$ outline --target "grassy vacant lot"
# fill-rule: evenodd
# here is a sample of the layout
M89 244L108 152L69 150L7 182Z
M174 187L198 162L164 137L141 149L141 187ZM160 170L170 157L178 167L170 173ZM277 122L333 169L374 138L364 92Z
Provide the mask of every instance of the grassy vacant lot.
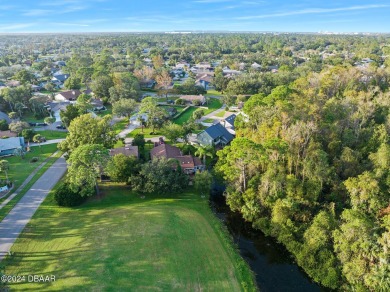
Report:
M49 130L45 130L43 131L36 131L36 133L41 135L45 137L48 140L57 139L66 138L68 132L62 131Z
M47 158L57 151L57 144L51 144L47 145L42 145L40 149L39 146L31 147L31 151L27 153L23 159L20 157L14 156L3 158L9 161L10 168L8 173L9 179L15 183L15 189L20 186L23 182L33 171L37 167ZM32 163L29 161L34 157L38 157L39 161ZM1 179L5 179L5 174L1 171L0 176Z
M15 254L1 263L5 266L5 274L14 275L40 274L57 276L54 283L22 283L10 285L12 290L25 291L31 290L48 291L199 291L242 291L245 287L253 292L254 286L251 274L247 266L237 253L221 224L210 211L206 200L190 193L165 197L158 195L141 199L136 195L118 186L106 185L103 198L93 200L77 208L58 208L53 201L53 196L50 194L11 249Z

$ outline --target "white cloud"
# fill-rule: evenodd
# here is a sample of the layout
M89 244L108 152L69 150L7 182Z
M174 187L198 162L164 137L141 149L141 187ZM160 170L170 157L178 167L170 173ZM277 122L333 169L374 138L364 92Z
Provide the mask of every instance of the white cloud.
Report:
M21 29L34 26L36 24L34 23L15 23L13 24L8 24L0 26L0 30L1 32L8 31L18 30Z
M33 9L29 11L27 11L21 15L28 16L39 16L46 15L53 12L52 10L40 9Z
M252 16L248 16L236 17L235 19L245 20L252 19L258 19L278 17L297 15L312 14L319 14L337 12L351 11L360 10L365 10L379 8L385 8L390 7L390 5L363 5L361 6L355 6L336 8L313 8L293 11L289 11L276 13L256 15Z

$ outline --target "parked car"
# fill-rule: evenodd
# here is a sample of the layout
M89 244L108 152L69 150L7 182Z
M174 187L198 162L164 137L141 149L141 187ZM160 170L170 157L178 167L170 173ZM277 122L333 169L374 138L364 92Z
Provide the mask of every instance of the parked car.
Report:
M36 123L30 122L27 123L31 126L36 126Z
M36 123L35 126L47 126L47 123Z
M61 125L57 125L56 128L59 129L66 129L66 127L64 125L60 124Z

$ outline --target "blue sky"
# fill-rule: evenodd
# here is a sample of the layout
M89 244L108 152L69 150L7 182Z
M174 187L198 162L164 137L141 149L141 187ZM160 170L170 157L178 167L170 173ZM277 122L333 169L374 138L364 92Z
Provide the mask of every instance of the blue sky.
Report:
M291 1L271 0L156 0L22 0L14 1L0 0L0 33L37 32L99 32L166 31L209 30L244 31L266 31L311 32L325 31L342 32L390 32L390 1L344 1L330 0L326 1L312 0Z

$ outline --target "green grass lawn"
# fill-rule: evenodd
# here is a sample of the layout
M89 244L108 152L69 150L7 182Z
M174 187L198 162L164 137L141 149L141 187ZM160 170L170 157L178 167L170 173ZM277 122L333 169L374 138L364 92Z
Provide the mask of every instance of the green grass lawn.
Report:
M174 108L178 111L176 112L179 113L183 111L185 107L185 106L169 105L160 105L160 107L165 108L173 107Z
M207 94L204 96L222 96L222 93L214 89L212 90L207 90Z
M44 122L44 118L40 119L36 119L33 113L29 111L27 111L23 113L21 120L28 122L38 123L42 123Z
M57 151L57 144L51 144L49 145L42 145L40 149L39 146L31 147L31 151L27 153L23 160L21 157L13 156L7 157L3 159L9 161L10 168L8 174L10 180L14 182L15 186L15 191L33 171L37 167L47 158ZM32 163L29 161L34 157L38 157L39 161ZM5 179L5 175L1 171L0 176L1 179Z
M225 110L222 111L214 115L217 117L219 117L223 118L225 116L226 112Z
M210 118L208 119L203 120L204 123L213 123L214 121L215 120Z
M123 119L119 121L113 125L113 130L114 130L116 134L118 134L123 130L125 129L126 125L128 125L129 121L127 118L123 118Z
M138 128L129 133L126 137L131 138L135 137L136 134L140 134L144 135L145 140L146 139L148 138L159 137L163 135L157 130L155 130L154 134L149 134L153 131L152 130L151 128L144 127L143 132L141 128Z
M191 106L185 112L175 119L174 118L173 122L179 125L182 125L189 120L192 116L193 112L197 110L199 108Z
M66 138L68 132L59 131L49 130L45 130L43 131L36 131L36 133L41 135L45 137L48 140L57 139Z
M47 159L47 163L38 171L30 181L30 182L26 184L22 190L10 201L1 209L0 210L0 222L2 221L9 212L33 185L46 171L59 157L61 157L62 153L60 150L56 155ZM1 202L6 199L5 197Z
M205 115L206 115L222 107L222 102L218 99L214 98L210 98L210 99L207 105L205 105L209 108L206 110L205 111Z
M112 115L112 105L110 104L106 105L105 104L106 109L105 111L97 112L96 113L98 116L102 117L106 115L110 115L108 114Z
M249 269L236 250L221 223L211 212L207 200L191 193L169 196L151 195L143 199L120 186L106 185L102 190L101 198L92 200L77 208L59 208L55 204L51 193L21 234L12 248L13 255L2 262L6 275L25 275L32 274L55 275L57 281L50 283L22 283L9 285L12 291L85 291L232 291L255 290L253 278Z

